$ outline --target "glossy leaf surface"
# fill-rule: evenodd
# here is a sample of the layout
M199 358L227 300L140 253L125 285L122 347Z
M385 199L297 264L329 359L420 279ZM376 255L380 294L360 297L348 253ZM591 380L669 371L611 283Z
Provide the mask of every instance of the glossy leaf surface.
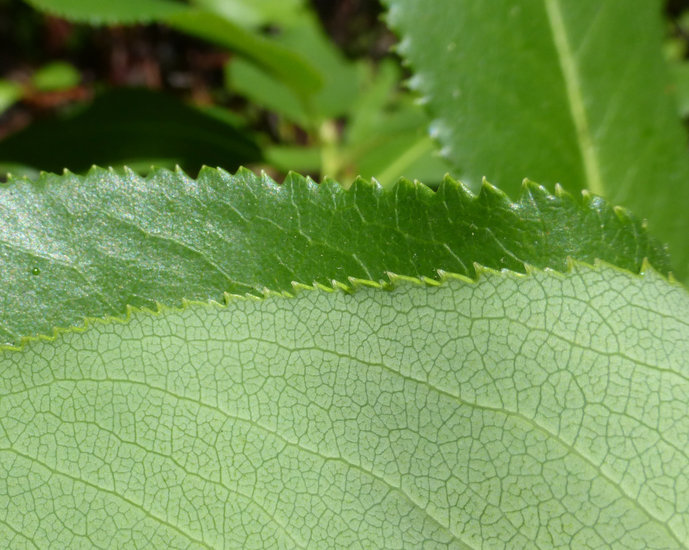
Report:
M630 214L589 197L581 201L564 194L551 195L535 184L527 184L516 204L487 184L477 198L453 180L446 180L436 193L423 185L402 181L389 191L361 180L345 192L335 182L318 185L292 174L282 186L244 170L235 175L206 168L195 182L181 173L158 171L146 178L94 168L86 177L45 175L36 183L18 180L0 188L0 316L0 333L5 342L78 322L85 316L122 315L127 304L151 307L157 302L176 306L183 299L219 299L223 292L256 292L266 287L276 290L290 289L292 281L308 284L352 277L379 280L388 271L411 276L438 277L438 269L474 276L473 263L523 272L525 264L564 270L568 256L591 262L598 257L637 273L645 256L663 273L670 267L664 250Z

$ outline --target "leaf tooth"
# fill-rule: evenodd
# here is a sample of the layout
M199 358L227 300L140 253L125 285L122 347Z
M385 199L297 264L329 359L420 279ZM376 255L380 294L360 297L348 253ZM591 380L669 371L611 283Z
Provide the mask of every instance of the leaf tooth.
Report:
M98 177L102 175L115 173L114 168L112 167L103 168L93 163L86 172L85 177L87 178ZM63 175L72 175L70 171L66 168L63 168ZM129 168L125 165L122 170L126 173ZM41 172L42 174L45 172Z
M187 173L183 169L179 164L176 164L174 169L173 172L174 174L181 177L185 180L187 180L191 179ZM202 168L206 167L206 165L205 164Z
M289 171L285 177L282 185L287 188L297 187L302 186L306 186L307 182L305 177L298 173L293 171Z
M349 276L347 278L350 284L352 289L356 289L365 287L370 288L377 288L379 289L383 287L382 283L374 281L367 279L358 278Z
M542 201L547 200L553 200L559 197L550 193L548 189L542 185L526 178L522 181L521 194L517 202L522 203L527 196L529 199ZM560 191L564 194L564 189Z
M573 257L568 255L566 258L566 273L570 273L574 271L575 271L577 262L576 261Z
M590 191L586 189L582 189L581 191L582 201L583 204L588 207L592 204L594 200L594 196Z
M412 180L402 177L393 185L391 192L396 197L407 195L412 196L416 199L421 198L432 200L436 194L431 188L422 183L417 180Z
M426 284L425 278L421 278L393 273L389 271L385 273L389 280L388 288L393 289L403 285L422 286ZM439 282L432 279L435 283Z
M231 174L221 168L214 169L205 165L201 167L201 168L196 179L200 182L203 181L208 181L212 180L215 175L219 175L223 179L231 178Z
M644 257L641 264L640 274L643 275L652 269L652 267L647 257Z
M371 177L369 184L377 191L383 191L383 189L384 189L382 185L375 177Z
M444 284L450 281L460 280L466 283L473 283L476 279L463 274L460 274L443 270L438 270L439 278L439 282ZM477 263L474 264L474 270L477 266L482 267Z
M268 187L280 187L276 181L264 170L261 170L260 175L260 180L262 184Z
M555 194L556 196L562 198L571 196L564 189L560 183L556 183L555 186Z
M536 272L537 268L534 266L528 263L524 263L524 269L526 274L530 276L534 274Z
M235 177L247 179L257 179L256 174L252 171L241 165L236 171L234 175ZM222 169L222 175L231 178L232 174ZM212 172L212 168L209 172Z
M297 281L291 281L291 286L293 290L295 295L304 290L310 290L314 288L314 285L309 286L304 284Z
M479 201L495 201L511 205L515 205L506 193L492 184L484 177L483 177L478 197Z
M354 289L346 284L335 279L330 280L331 286L330 288L324 286L317 282L314 282L314 288L323 288L329 291L341 290L342 291L348 293L352 292Z
M229 305L230 301L238 299L250 299L250 297L257 298L256 294L249 294L241 295L233 293L227 292L223 292L222 296L223 302L222 302L225 306Z
M453 178L450 174L445 174L436 193L436 200L440 201L444 200L443 195L450 191L459 194L461 200L467 202L475 200L478 196L473 193L469 187L462 182Z
M473 261L472 265L474 270L475 275L474 280L478 281L478 280L490 271L487 267L483 265Z

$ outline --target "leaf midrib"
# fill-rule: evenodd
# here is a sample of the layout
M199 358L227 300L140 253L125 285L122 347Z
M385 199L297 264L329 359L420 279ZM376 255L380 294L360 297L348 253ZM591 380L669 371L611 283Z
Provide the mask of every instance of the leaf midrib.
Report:
M582 94L582 87L579 77L579 73L565 25L559 0L544 0L545 9L555 48L562 73L571 116L576 130L576 137L582 160L586 182L586 188L596 195L604 196L605 192L600 173L599 162L589 124Z

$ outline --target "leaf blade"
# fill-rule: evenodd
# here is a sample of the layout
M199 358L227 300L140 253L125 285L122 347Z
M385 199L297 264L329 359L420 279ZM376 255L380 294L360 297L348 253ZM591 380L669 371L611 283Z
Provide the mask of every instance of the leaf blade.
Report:
M689 158L686 154L686 136L676 117L668 71L661 54L662 25L658 2L647 2L638 10L629 10L615 1L563 3L558 0L531 0L517 6L507 0L496 3L443 0L431 10L419 0L387 0L390 23L401 36L400 51L417 73L409 83L423 96L433 117L431 129L463 180L476 185L484 176L510 193L521 176L549 185L559 182L569 190L588 189L649 219L651 230L670 246L678 277L685 278L689 272L689 246L685 241L687 218L684 214L689 204Z
M45 175L36 183L18 179L0 189L0 285L6 290L0 298L0 328L5 343L80 321L84 316L123 315L126 305L152 307L158 302L173 305L187 299L219 299L223 292L244 293L263 289L290 290L292 281L306 283L355 278L378 280L388 271L411 276L438 277L438 269L472 275L474 262L523 272L525 264L564 270L569 256L592 262L598 257L638 272L646 256L660 271L668 272L669 264L664 248L648 235L640 221L594 197L579 201L564 193L551 195L535 184L526 184L521 201L515 203L488 184L477 197L449 178L436 194L424 185L403 181L388 191L361 180L345 192L336 183L317 185L294 174L282 185L244 170L234 175L206 168L195 181L180 173L160 170L143 179L135 174L94 169L85 177Z
M87 0L24 0L34 8L56 16L80 22L95 24L127 24L155 22L173 14L182 13L189 11L189 7L183 3L172 0L119 0L115 2L99 2L95 5Z
M689 470L686 440L689 416L678 395L689 390L686 337L689 294L652 272L639 277L606 265L576 266L566 274L531 270L528 276L482 270L477 283L449 275L439 286L396 277L393 292L383 292L378 284L359 286L353 294L302 289L294 298L230 299L226 305L188 304L181 311L133 312L128 322L95 322L85 330L69 330L52 341L32 341L21 351L0 351L0 366L5 384L0 395L0 464L5 478L15 479L34 498L10 500L0 519L14 526L46 495L65 495L65 506L43 507L39 544L86 543L84 523L106 526L89 535L97 545L146 543L238 547L260 544L309 547L359 543L379 547L512 547L516 545L593 548L618 544L627 548L681 548L689 533L688 496L681 488ZM119 521L120 528L106 518L115 510ZM620 387L636 398L620 399ZM666 331L653 332L661 320Z

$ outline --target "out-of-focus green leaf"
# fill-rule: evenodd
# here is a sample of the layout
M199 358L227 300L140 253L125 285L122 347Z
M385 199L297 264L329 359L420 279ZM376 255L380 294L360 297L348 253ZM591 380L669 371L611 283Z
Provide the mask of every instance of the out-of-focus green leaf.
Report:
M246 60L238 58L227 62L224 69L226 86L229 91L243 96L262 107L268 109L305 128L312 127L316 124L316 120L311 120L311 115L303 98L291 88L265 70Z
M292 170L303 173L319 173L321 168L321 152L320 148L311 146L304 147L292 146L277 146L268 146L264 148L264 154L266 162L270 165L285 172Z
M359 95L364 75L364 68L362 63L356 63L348 60L325 33L320 24L313 15L305 15L299 23L286 28L275 38L279 43L293 51L305 57L321 74L323 81L323 87L312 99L312 107L320 118L332 118L347 114Z
M81 76L78 70L71 64L65 62L58 61L46 65L37 70L32 77L33 86L38 90L43 91L57 91L71 88L79 84L81 80Z
M436 152L432 141L424 131L426 120L423 110L412 101L408 94L399 90L400 70L394 62L388 61L380 64L376 73L367 80L368 85L363 90L353 107L345 134L346 153L359 174L377 179L384 187L392 186L401 176L422 181L436 187L450 167Z
M431 133L442 143L442 151L466 181L476 186L484 176L505 190L514 190L519 179L526 177L551 185L559 181L569 190L587 189L648 218L651 231L670 244L677 274L684 279L689 275L689 161L686 136L677 117L667 68L662 57L662 24L659 0L631 3L617 0L524 0L434 0L432 10L427 0L384 0L389 7L388 20L400 36L399 50L416 73L410 82L426 102L433 117Z
M359 95L365 75L363 63L349 62L325 34L317 20L311 16L305 15L299 19L299 23L283 29L275 38L277 42L296 55L303 56L319 73L323 83L322 88L305 101L280 83L280 79L276 79L269 74L238 60L230 60L227 70L227 81L233 91L238 92L259 104L276 111L295 123L315 129L323 120L348 114Z
M304 57L272 40L243 28L235 22L208 11L195 10L166 17L166 22L177 29L236 51L259 65L294 90L299 96L308 96L318 91L322 85L321 75Z
M671 64L672 75L673 75L677 101L677 107L679 115L684 118L689 117L689 63L685 62Z
M303 58L292 51L257 33L243 28L236 22L214 12L196 8L174 0L111 0L103 2L94 2L90 0L26 0L38 9L74 21L81 21L93 24L122 24L144 22L159 22L168 24L184 32L234 50L262 66L292 88L300 95L309 95L321 87L320 75Z
M366 140L371 134L379 130L384 121L388 117L391 100L400 95L398 89L401 77L401 71L397 64L388 59L380 63L374 73L369 69L373 74L367 75L366 86L357 97L351 110L350 117L347 127L347 137L349 141L358 142ZM422 111L417 108L418 115L417 122L422 124L425 119Z
M447 172L447 165L437 154L434 143L431 138L419 131L396 135L379 136L378 142L367 143L367 148L355 161L359 171L363 174L370 175L385 187L391 187L403 174L407 174L409 179L424 181L428 185L434 187L438 186Z
M50 14L74 21L78 21L93 24L124 24L156 22L174 14L184 13L190 9L188 5L178 0L24 0L36 8Z
M240 165L258 161L261 157L259 149L247 134L234 127L164 94L134 89L120 89L107 92L97 97L91 104L75 114L37 122L0 142L0 161L26 164L43 170L62 171L65 167L75 171L84 171L94 164L115 165L132 162L145 163L161 160L167 164L178 164L193 174L204 164L220 166L233 170Z
M657 269L667 272L669 263L664 249L648 235L640 221L597 198L575 199L565 193L551 195L535 184L525 184L521 199L516 203L488 184L475 197L454 180L445 180L437 192L404 179L388 191L361 179L346 191L332 181L319 186L292 173L282 185L244 170L234 175L211 169L202 170L197 181L162 169L143 179L135 174L93 169L85 176L44 174L37 182L14 180L0 190L0 343L75 323L87 316L122 315L127 304L148 307L161 303L178 306L182 299L220 299L223 292L255 293L266 287L279 291L292 289L292 281L323 284L352 277L380 280L387 272L437 278L439 269L475 276L474 263L524 272L526 264L565 271L569 256L591 262L597 257L638 273L646 256Z
M304 6L304 0L192 0L193 4L216 13L245 26L254 28L272 23L276 23L282 26L291 24L297 21Z
M10 107L18 100L22 97L22 87L17 83L10 81L11 80L0 79L0 114L1 114Z

